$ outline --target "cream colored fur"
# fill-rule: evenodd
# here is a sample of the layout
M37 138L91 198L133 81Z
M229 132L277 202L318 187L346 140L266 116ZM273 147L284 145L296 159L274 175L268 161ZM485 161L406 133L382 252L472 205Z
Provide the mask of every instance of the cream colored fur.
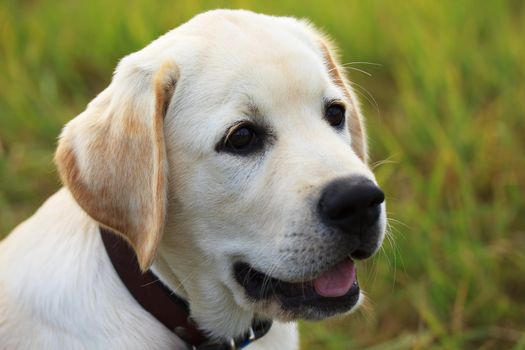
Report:
M305 268L296 262L306 257L290 253L290 247L310 245L311 253L323 257L321 246L305 242L323 226L311 211L311 201L326 183L341 176L361 175L375 180L367 165L364 126L356 97L339 70L329 41L307 23L291 18L264 16L245 11L218 10L202 14L120 61L111 85L91 102L86 110L65 126L55 158L65 187L50 198L32 217L20 225L0 245L0 349L182 349L182 342L136 303L115 274L97 233L100 224L120 233L135 250L143 270L151 268L170 288L189 301L193 319L213 336L236 336L245 331L256 313L275 319L271 332L247 349L297 349L298 337L294 320L275 303L261 304L250 302L232 276L232 263L240 258L280 279L299 280ZM242 158L218 152L214 148L231 124L248 117L269 125L278 137L264 154ZM323 120L322 103L325 96L345 102L348 128L338 133ZM289 232L303 232L302 237L292 237ZM258 116L250 114L256 105ZM384 230L384 209L380 220Z

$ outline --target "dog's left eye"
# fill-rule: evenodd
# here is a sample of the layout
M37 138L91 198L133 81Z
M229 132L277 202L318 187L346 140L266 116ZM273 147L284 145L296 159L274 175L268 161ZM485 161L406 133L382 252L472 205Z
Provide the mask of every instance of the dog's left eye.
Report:
M337 103L333 103L326 107L325 114L325 118L332 127L339 129L344 125L345 117L345 107L341 104Z

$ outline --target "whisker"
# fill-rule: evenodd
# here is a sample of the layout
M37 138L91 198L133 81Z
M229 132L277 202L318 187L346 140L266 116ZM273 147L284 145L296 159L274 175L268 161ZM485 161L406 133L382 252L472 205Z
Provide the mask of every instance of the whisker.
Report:
M397 225L401 225L407 228L409 228L409 226L402 221L389 216L391 215L391 213L387 211L388 216L389 214L388 220L389 224L391 222L397 224ZM399 232L395 226L392 226L392 228L397 230Z
M376 100L370 92L365 88L361 85L351 80L350 84L354 87L356 92L357 92L367 100L370 104L371 105L375 107L376 111L380 114L380 110L379 105Z
M373 62L361 61L356 61L352 62L348 62L340 65L343 67L351 65L355 65L359 64L364 65L383 66L382 64Z
M400 162L396 160L392 160L393 157L394 159L394 155L392 155L387 158L375 162L370 165L371 170L374 170L379 167L383 165L390 164L396 164Z
M372 74L362 69L360 69L355 67L347 66L349 67L345 67L345 68L360 72L370 77L372 76Z
M195 271L184 276L184 278L180 280L178 280L174 287L175 287L175 290L184 290L184 283L192 278L195 274ZM205 264L209 263L211 260L211 258L210 257L206 257L204 261ZM175 294L175 291L172 291L172 294Z

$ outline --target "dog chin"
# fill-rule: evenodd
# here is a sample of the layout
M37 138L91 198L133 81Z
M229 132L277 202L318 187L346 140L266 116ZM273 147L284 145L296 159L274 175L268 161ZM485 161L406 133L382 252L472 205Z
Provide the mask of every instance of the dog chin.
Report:
M299 320L314 321L319 321L331 318L343 317L353 313L362 305L362 294L358 293L355 304L350 304L337 310L328 311L322 307L310 306L302 306L292 309L283 306L279 301L263 302L257 302L258 305L255 307L256 313L272 319L275 319L284 322L291 322Z

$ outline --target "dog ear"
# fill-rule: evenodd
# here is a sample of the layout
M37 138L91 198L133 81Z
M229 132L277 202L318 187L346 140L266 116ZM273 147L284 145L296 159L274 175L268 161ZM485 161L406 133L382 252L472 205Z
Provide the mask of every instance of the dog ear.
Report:
M146 271L154 260L157 246L163 232L167 201L167 164L163 128L163 120L178 79L178 69L175 63L169 62L155 68L150 65L142 65L131 55L121 61L110 85L89 104L86 110L68 123L63 129L55 157L61 179L81 207L94 219L102 225L123 236L134 249L141 269Z
M341 72L342 70L336 58L335 50L329 40L321 36L320 45L323 58L329 74L334 84L341 88L352 107L348 125L352 141L352 147L359 157L367 164L368 158L366 132L363 117L359 107L358 100L345 77Z

